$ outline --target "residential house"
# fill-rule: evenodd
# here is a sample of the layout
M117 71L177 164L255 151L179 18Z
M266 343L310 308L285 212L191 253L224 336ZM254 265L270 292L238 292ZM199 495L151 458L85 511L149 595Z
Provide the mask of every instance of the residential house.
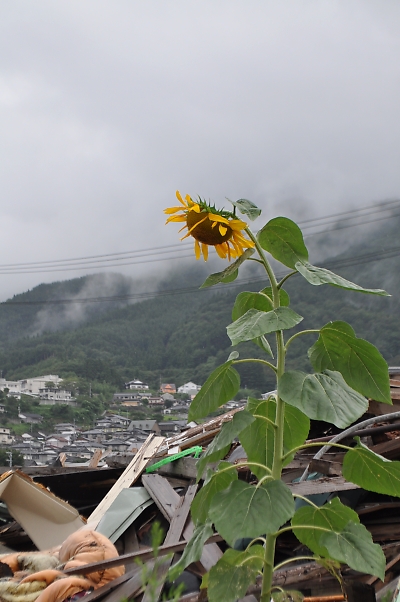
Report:
M114 403L131 402L136 402L136 405L139 405L141 397L138 396L136 392L132 393L125 392L127 393L116 393L113 395L112 402Z
M164 406L164 399L161 397L148 397L147 400L148 400L148 404L150 407L159 406Z
M44 387L39 389L39 393L40 405L49 405L62 404L67 405L76 406L76 398L72 397L71 392L64 389L59 389L55 387Z
M10 429L2 427L0 429L0 445L8 445L13 443L14 439L11 435L10 433Z
M190 396L194 396L200 391L201 387L201 386L189 381L189 382L179 387L178 386L177 392L182 394L186 394Z
M168 393L173 394L177 393L175 384L167 383L162 383L160 387L161 393Z
M26 412L19 412L18 416L20 419L22 423L33 424L38 424L42 422L44 418L40 415Z
M132 380L127 383L125 383L125 388L128 389L144 390L148 390L149 388L148 384L136 379Z
M129 432L130 431L134 429L139 429L148 433L153 432L157 434L161 433L160 432L159 426L156 421L157 420L132 420L128 428Z

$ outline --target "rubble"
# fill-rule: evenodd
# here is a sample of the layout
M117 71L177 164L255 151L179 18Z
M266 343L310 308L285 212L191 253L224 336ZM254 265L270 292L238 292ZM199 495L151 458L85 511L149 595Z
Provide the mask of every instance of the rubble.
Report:
M226 422L243 408L236 408L201 425L192 424L185 430L167 438L151 433L136 453L112 454L109 467L101 464L102 451L96 451L88 466L64 467L61 455L58 466L9 471L0 477L0 498L6 502L10 514L18 523L7 522L0 530L0 542L18 549L18 539L29 537L33 546L40 550L56 546L79 533L93 533L107 539L119 555L94 561L89 556L77 566L65 565L61 570L63 580L69 578L84 580L85 601L120 602L123 598L146 602L168 598L167 572L179 557L195 529L189 513L191 504L203 481L196 482L196 455L210 444ZM400 499L365 491L341 477L343 454L328 447L333 435L315 437L312 441L321 445L318 453L298 453L284 470L282 478L292 491L305 496L319 496L320 503L337 496L358 513L360 520L371 533L374 541L381 545L386 557L385 581L358 573L345 566L340 570L344 583L344 593L336 578L325 568L313 561L300 561L278 571L273 579L275 585L303 592L305 601L342 600L356 601L381 600L396 602L400 597ZM360 423L352 431L339 433L336 438L360 436L370 449L390 460L400 460L400 413L395 405L392 415L380 415L372 402L373 425ZM200 561L193 563L183 572L186 588L181 597L182 602L206 602L206 591L199 592L200 579L221 557L228 544L216 532L205 544ZM278 537L276 553L281 559L294 558L302 553L302 546L290 531ZM246 459L244 449L237 443L233 443L227 458L236 465L241 459L239 478L247 481L254 477L243 463ZM123 566L105 583L87 586L88 576L117 568ZM151 528L157 521L163 529L166 536L156 551L152 549ZM246 602L259 599L259 587L257 583L247 591ZM54 600L63 600L71 594L62 584ZM145 577L152 570L156 571L158 584L150 586ZM395 399L400 389L400 380L392 383Z

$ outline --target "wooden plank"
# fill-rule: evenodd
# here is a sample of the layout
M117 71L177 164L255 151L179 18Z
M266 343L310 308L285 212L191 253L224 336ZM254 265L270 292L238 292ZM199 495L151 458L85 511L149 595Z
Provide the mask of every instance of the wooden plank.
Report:
M310 473L314 472L318 472L328 476L341 476L342 472L342 467L341 463L337 462L332 462L328 460L322 459L318 459L316 460L312 460L309 466L309 471Z
M166 479L157 474L150 474L146 475L142 475L142 483L143 485L150 495L165 518L170 522L181 500L181 498L174 490Z
M102 450L100 449L96 449L92 456L88 465L88 467L92 468L96 468L102 456Z
M370 450L377 454L381 455L388 459L398 459L400 456L400 438L392 439L391 440L376 444L370 447Z
M171 521L170 526L165 539L164 545L167 545L179 542L187 520L189 515L191 504L195 496L198 486L197 484L189 486L186 494L182 500L181 505L177 508Z
M347 481L342 477L332 477L300 482L298 483L287 483L288 486L293 494L298 494L303 496L322 493L328 493L355 489L360 488L356 485Z
M114 485L96 508L88 518L88 524L94 529L96 528L104 514L109 508L120 492L125 488L129 488L139 477L142 473L148 462L154 455L165 439L162 437L155 437L152 433L146 440L139 451L134 457L131 462Z
M180 505L177 508L171 521L170 526L165 539L164 545L178 543L181 537L190 512L190 507L196 493L198 486L197 484L189 486L188 490ZM147 587L142 598L142 602L156 602L159 598L165 582L169 568L172 562L172 557L157 565L157 586L150 591L149 587Z

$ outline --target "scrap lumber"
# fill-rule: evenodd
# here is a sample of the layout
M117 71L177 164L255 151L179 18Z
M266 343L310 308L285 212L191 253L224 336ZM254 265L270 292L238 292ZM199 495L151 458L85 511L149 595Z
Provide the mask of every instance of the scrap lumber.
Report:
M297 494L305 496L310 495L324 493L332 493L342 491L357 489L359 488L359 486L347 481L342 477L333 477L329 478L323 477L324 478L294 483L286 483L293 494Z
M96 449L92 456L92 457L89 462L88 465L89 468L95 468L97 467L99 462L102 457L102 450L100 449Z
M190 511L190 507L196 493L198 485L190 485L184 498L181 498L181 503L177 508L172 518L165 540L164 545L178 543L181 538ZM172 561L172 557L171 557L160 564L158 568L158 580L157 587L150 591L149 587L147 587L141 602L156 602L159 598L165 582L170 565Z
M122 490L129 487L139 478L146 466L150 458L152 458L164 440L164 437L155 437L152 433L146 440L141 448L115 484L88 518L88 522L93 530L99 524L100 520Z
M214 418L205 423L193 427L188 429L183 432L168 438L160 449L157 455L159 457L167 454L171 448L179 447L182 450L187 449L192 446L200 444L202 435L204 436L204 443L215 437L221 429L224 423L231 421L235 413L242 410L244 408L237 408L222 415Z
M174 490L166 479L157 474L142 475L142 484L150 495L165 518L170 522L174 514L179 504L180 504L181 498Z

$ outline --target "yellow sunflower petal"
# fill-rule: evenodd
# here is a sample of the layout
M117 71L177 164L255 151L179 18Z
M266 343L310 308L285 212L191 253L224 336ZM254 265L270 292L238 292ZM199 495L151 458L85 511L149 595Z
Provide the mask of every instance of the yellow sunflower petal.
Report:
M164 209L164 213L169 214L175 213L179 211L182 211L182 207L178 206L179 207L172 207Z
M176 194L177 199L181 202L180 203L186 207L187 206L183 199L182 198L182 197L179 191L177 189Z
M204 259L204 261L207 261L208 259L208 245L203 243L202 244L202 251Z
M217 214L209 213L209 218L211 221L224 223L228 225L230 225L230 224L229 220Z
M241 233L233 231L233 237L236 242L248 248L252 248L256 245L255 244L254 242L245 238L241 235Z
M193 200L192 199L188 193L185 197L186 202L188 207L190 207L195 204Z
M230 221L229 222L229 226L234 230L244 230L247 226L248 225L244 222L240 220L232 220Z
M216 245L215 246L216 251L220 258L225 259L227 255L225 243Z
M181 222L186 221L186 216L184 215L172 215L166 220L166 224L170 222Z
M219 231L222 236L224 236L226 234L227 230L227 228L222 225L219 225Z
M196 213L200 213L201 211L200 207L197 203L190 206L190 211L195 211Z
M196 239L194 245L196 260L200 259L201 255L201 250L199 242Z
M243 248L234 241L233 239L234 238L230 239L230 243L231 243L236 253L236 256L239 256L243 254Z

